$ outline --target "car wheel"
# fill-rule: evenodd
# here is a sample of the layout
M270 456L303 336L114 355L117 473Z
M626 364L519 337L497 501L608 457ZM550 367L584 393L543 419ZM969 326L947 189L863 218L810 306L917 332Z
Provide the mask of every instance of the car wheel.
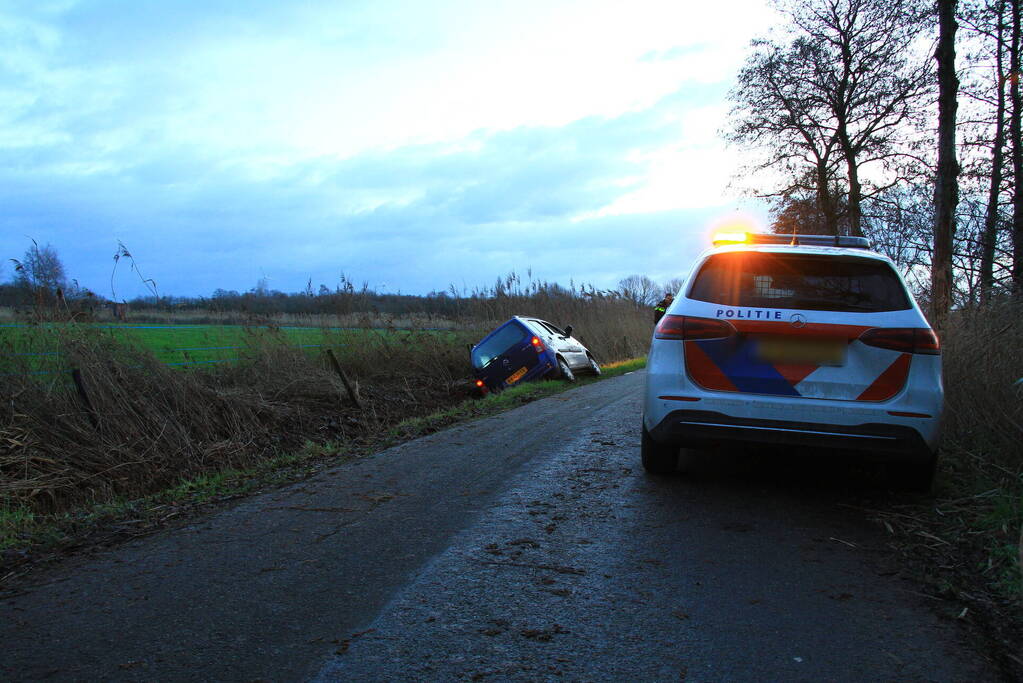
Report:
M673 473L676 469L678 463L679 447L658 443L650 436L644 424L642 428L641 453L643 467L648 473L661 475Z
M936 454L929 454L924 461L889 463L887 467L889 477L889 481L893 488L924 493L931 491L936 469L937 458Z
M602 372L600 367L593 357L588 355L589 369L592 374L596 376L601 376Z
M568 382L575 382L575 376L574 374L567 364L564 359L558 357L559 377L560 377Z

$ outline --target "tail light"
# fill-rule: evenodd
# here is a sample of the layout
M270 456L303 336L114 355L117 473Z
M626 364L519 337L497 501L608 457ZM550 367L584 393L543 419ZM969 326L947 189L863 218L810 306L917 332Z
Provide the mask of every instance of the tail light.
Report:
M486 396L489 392L489 391L485 384L483 380L478 379L475 381L475 385L479 391L482 396Z
M870 346L908 353L930 355L940 355L940 345L937 335L930 328L873 328L860 335L859 341Z
M655 329L655 337L659 339L687 340L728 338L737 332L729 322L713 319L673 315L664 315Z
M537 353L541 353L545 351L545 347L541 340L535 336L531 340L531 344Z

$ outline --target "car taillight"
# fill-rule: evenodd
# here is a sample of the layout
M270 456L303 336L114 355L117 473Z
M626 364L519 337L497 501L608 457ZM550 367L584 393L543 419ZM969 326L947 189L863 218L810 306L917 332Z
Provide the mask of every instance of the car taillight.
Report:
M726 338L732 336L737 331L729 322L713 319L673 315L664 315L655 329L655 337L659 339L689 340Z
M534 336L531 340L531 343L537 353L541 353L545 351L545 347L542 342L538 337Z
M859 341L870 346L915 354L940 355L940 345L937 335L930 328L873 328L865 332L859 337Z

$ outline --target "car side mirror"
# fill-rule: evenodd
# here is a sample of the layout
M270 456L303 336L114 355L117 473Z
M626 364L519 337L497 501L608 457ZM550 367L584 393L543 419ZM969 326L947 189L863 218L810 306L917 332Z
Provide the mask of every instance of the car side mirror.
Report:
M573 327L571 325L567 325L565 328L565 334L566 338L571 336L573 331Z

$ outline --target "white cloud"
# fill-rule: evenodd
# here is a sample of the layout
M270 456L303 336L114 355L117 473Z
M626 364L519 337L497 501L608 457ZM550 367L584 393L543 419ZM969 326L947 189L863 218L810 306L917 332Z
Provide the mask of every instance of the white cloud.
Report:
M599 1L280 3L268 0L185 3L139 0L130 3L62 2L0 10L0 37L10 40L0 63L0 248L18 256L27 235L51 242L74 260L68 267L101 290L109 258L121 238L173 292L202 293L217 287L246 288L265 267L278 287L302 287L307 276L332 282L341 269L375 272L394 288L424 291L462 280L488 282L506 267L545 266L551 279L605 280L655 267L642 243L614 232L633 219L651 236L682 215L707 219L735 203L724 187L735 164L715 138L725 109L720 102L749 39L770 16L757 1L715 9L667 0ZM439 251L424 253L423 239ZM548 235L542 246L530 237Z

